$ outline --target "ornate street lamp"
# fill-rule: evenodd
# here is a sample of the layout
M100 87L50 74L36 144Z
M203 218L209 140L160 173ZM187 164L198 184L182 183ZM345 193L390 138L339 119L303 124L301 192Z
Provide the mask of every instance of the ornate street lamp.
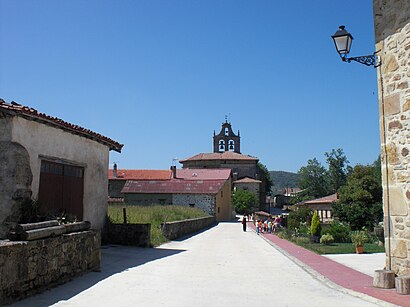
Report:
M345 31L345 26L341 25L336 33L332 37L337 51L341 57L342 61L350 63L351 61L355 61L368 66L378 67L380 65L380 61L376 55L377 52L375 52L371 55L362 56L356 57L352 57L348 58L347 55L349 54L351 46L353 40L353 36L346 30Z

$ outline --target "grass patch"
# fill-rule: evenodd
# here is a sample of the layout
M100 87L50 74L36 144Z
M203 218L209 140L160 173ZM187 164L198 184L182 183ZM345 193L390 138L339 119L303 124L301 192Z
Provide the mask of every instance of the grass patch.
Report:
M319 254L350 254L355 253L355 246L351 243L332 243L327 245L318 243L314 243L303 241L302 242L297 240L294 243L312 251ZM365 253L380 253L385 252L384 246L379 246L374 243L365 243Z
M151 223L151 246L158 246L163 243L168 241L162 234L160 227L160 224L164 222L178 221L209 216L209 215L200 209L183 206L177 206L173 205L165 206L162 205L146 206L118 205L108 205L108 216L113 223L123 223L123 208L126 208L127 219L127 223L134 224L140 224Z

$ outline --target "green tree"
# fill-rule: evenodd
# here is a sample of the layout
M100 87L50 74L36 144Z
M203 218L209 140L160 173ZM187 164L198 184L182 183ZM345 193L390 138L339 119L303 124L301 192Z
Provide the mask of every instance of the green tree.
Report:
M313 210L303 206L302 206L296 210L289 213L287 222L288 224L288 229L299 229L301 223L305 223L309 225L311 221L311 219L313 215Z
M233 194L232 197L232 201L235 211L240 214L248 213L254 211L257 206L258 203L258 199L255 195L255 194L249 191L241 189L237 189Z
M339 193L339 201L332 205L334 216L339 218L340 221L348 223L353 230L359 230L365 227L371 229L383 218L382 202L382 190L381 185L378 179L375 175L375 171L373 166L356 165L348 176L346 185L340 188Z
M270 194L273 184L270 174L266 166L263 164L259 162L258 162L257 166L260 177L259 179L262 181L265 186L265 190L268 195Z
M306 189L308 190L307 194L316 198L322 197L328 195L328 190L327 173L325 168L320 164L316 158L308 160L308 164L300 169L298 173L300 176L299 184L301 189Z
M345 185L349 168L348 164L349 162L346 157L342 149L338 148L337 150L334 149L330 152L325 152L326 159L328 166L327 177L328 175L329 191L331 193L336 193L341 186Z
M372 166L374 174L374 176L378 183L382 186L382 181L381 164L381 158L380 154L376 160L375 160L371 166Z

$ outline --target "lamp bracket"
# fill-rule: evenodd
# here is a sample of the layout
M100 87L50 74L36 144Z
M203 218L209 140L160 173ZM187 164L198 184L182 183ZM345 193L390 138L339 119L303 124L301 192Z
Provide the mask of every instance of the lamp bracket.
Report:
M342 56L342 61L350 63L352 61L354 61L358 62L367 66L379 67L381 64L380 58L375 54L379 52L378 50L377 52L375 52L371 55L369 55L354 57L347 58L346 55Z

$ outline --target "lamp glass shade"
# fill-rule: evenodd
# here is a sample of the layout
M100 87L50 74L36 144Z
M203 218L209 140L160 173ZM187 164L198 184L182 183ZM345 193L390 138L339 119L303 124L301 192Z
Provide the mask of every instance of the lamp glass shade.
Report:
M350 51L351 46L353 38L351 34L350 33L346 31L344 26L340 26L339 29L332 37L334 41L337 52L341 55L345 55L349 53Z

